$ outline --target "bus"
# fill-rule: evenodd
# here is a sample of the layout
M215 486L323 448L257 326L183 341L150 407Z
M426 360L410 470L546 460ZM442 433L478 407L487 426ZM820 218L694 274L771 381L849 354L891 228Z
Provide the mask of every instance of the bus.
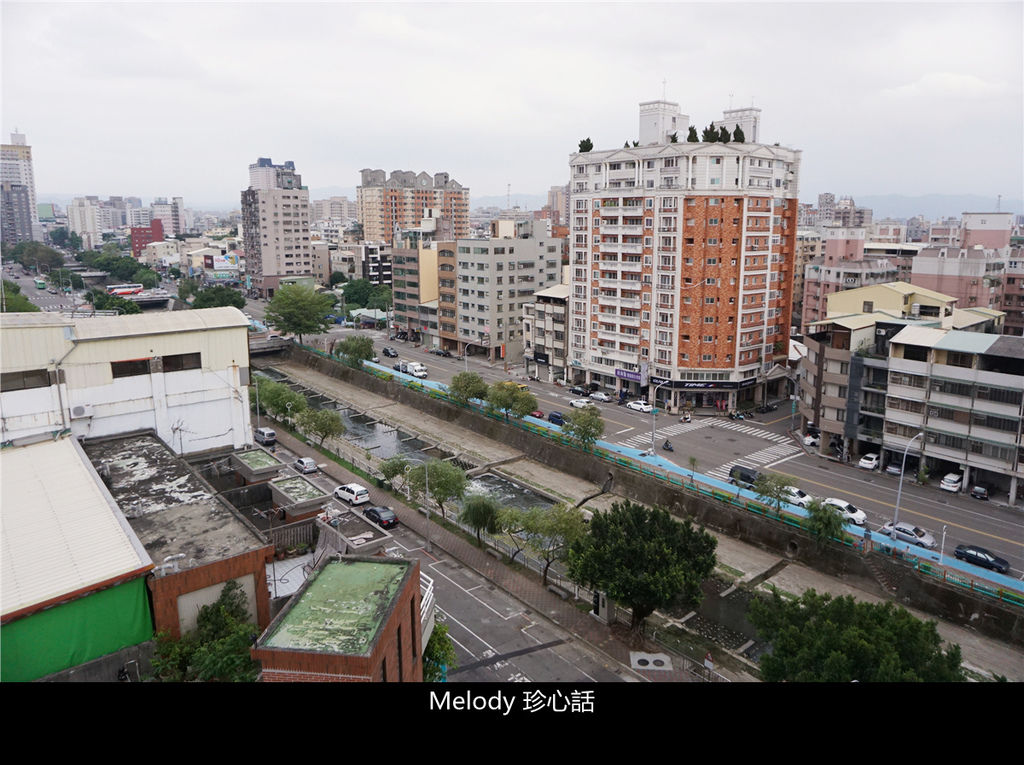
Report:
M143 291L144 288L142 284L121 284L119 285L109 285L106 289L108 295L121 296L139 294Z
M46 289L46 283L44 279L40 278L35 278L34 280L36 288L40 290Z

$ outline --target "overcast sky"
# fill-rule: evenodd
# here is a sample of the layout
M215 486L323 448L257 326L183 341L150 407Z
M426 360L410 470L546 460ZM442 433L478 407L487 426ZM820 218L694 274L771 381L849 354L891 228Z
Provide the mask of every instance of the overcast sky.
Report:
M261 156L294 161L308 187L357 187L362 167L451 173L473 196L539 193L568 180L568 155L586 135L602 150L638 137L638 102L667 96L701 129L731 104L762 108L762 140L803 150L800 199L811 202L820 191L848 194L978 194L1020 198L1024 163L1023 4L877 3L552 4L314 3L20 3L2 1L2 126L4 143L17 126L33 148L37 192L182 197L190 208L237 209L250 162Z

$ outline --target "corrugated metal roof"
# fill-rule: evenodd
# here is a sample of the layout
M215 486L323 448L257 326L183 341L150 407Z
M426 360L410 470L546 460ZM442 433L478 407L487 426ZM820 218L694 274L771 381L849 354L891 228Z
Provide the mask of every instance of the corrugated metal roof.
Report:
M248 327L248 321L239 309L232 307L211 308L108 317L89 317L74 320L77 339L82 340L105 339L141 335L174 333L188 331L237 327Z
M570 290L570 286L566 284L559 284L534 293L534 297L541 296L556 298L567 298Z
M945 330L928 327L914 326L907 326L894 336L890 342L932 347L942 339L946 334Z
M75 439L64 439L5 449L0 455L0 543L2 547L2 587L0 591L0 613L7 615L151 567L152 561L120 512Z
M987 352L999 336L977 332L969 332L950 330L944 337L934 344L935 349L978 354Z

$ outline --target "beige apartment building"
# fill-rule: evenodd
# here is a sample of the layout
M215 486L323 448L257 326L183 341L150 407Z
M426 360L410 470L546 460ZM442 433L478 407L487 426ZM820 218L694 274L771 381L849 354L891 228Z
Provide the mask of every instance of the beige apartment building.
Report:
M673 409L687 403L725 408L756 399L776 361L784 364L788 354L801 151L759 142L760 109L728 109L717 123L731 132L740 127L745 142L686 142L689 119L674 102L654 101L640 104L638 147L573 153L570 157L571 290L570 295L570 364L575 382L594 382L614 392L645 396Z
M455 237L465 237L470 235L469 214L469 190L443 172L430 175L425 172L394 171L389 175L383 170L362 169L361 184L357 189L357 208L358 220L363 225L363 240L394 244L397 231L419 226L424 218L429 216L428 210L435 210L452 222Z

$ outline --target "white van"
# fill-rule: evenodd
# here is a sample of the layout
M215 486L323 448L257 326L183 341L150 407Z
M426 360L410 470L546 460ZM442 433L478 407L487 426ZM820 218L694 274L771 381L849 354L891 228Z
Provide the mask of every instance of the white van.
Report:
M344 485L336 487L333 492L335 498L346 501L351 505L357 505L369 502L370 499L368 491L365 487L355 483Z
M254 438L256 442L265 446L271 446L276 444L276 433L273 429L265 427L254 429Z

